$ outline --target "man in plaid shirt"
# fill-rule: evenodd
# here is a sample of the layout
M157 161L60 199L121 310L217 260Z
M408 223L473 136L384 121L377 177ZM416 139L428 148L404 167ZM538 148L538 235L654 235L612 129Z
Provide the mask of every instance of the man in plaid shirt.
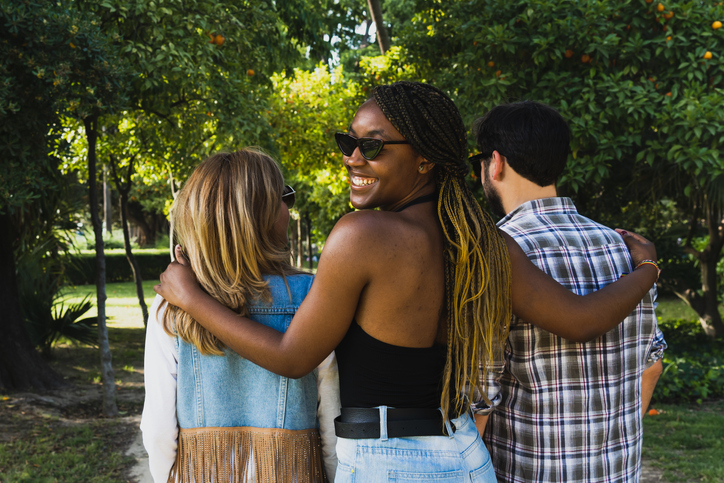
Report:
M486 386L492 407L481 401L474 408L479 429L485 428L484 435L499 482L639 482L641 465L642 420L662 368L661 360L666 344L658 327L654 310L655 286L633 312L617 328L585 344L568 341L516 318L512 322L503 360L492 372ZM503 217L497 225L515 239L533 263L568 289L581 295L600 289L633 269L626 245L616 232L578 214L570 198L556 198L555 182L564 169L569 151L569 129L560 114L550 107L535 102L522 102L496 107L475 123L474 131L482 162L473 166L482 180L486 197L493 211Z

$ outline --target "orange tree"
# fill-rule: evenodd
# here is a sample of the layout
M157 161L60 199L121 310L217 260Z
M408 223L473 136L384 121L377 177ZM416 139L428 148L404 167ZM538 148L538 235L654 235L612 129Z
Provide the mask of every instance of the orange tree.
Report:
M270 127L276 135L275 153L285 170L285 176L298 192L295 211L313 233L316 243L321 245L337 219L350 210L348 180L342 161L342 156L334 142L334 132L346 131L358 107L364 100L364 93L357 83L344 77L343 68L338 68L331 73L324 64L320 64L314 71L295 70L291 75L277 74L272 78L273 84L268 114Z
M579 203L585 205L593 199L606 200L607 211L615 213L612 201L624 206L668 199L673 202L684 226L680 249L699 264L701 282L697 288L678 283L675 277L661 279L697 311L704 329L712 336L724 336L724 327L719 313L716 269L724 244L724 159L720 158L720 144L724 142L724 92L722 88L724 60L724 8L721 2L618 0L614 1L572 0L478 0L443 3L431 0L419 0L416 5L416 14L396 42L406 53L405 63L416 65L419 77L444 88L455 98L468 122L499 103L526 99L544 102L556 107L568 121L572 132L572 151L567 170L560 182L564 191L577 192Z

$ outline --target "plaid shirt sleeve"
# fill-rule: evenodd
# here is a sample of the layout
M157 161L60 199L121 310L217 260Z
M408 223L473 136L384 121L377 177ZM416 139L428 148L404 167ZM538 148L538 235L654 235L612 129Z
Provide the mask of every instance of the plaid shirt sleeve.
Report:
M652 343L645 366L647 368L651 366L663 358L664 352L667 347L668 347L663 334L659 327L657 325L656 329L653 342Z
M487 374L483 371L483 365L480 366L480 382L482 387L486 394L490 404L488 404L482 394L476 391L474 395L474 400L470 406L474 414L485 416L490 414L500 403L502 400L500 380L504 371L505 365L503 360L497 360L489 366Z
M645 365L645 369L647 369L663 358L664 352L668 346L665 340L664 335L656 322L654 337L650 347ZM650 291L654 309L657 307L657 286L655 285ZM655 312L652 317L656 318Z

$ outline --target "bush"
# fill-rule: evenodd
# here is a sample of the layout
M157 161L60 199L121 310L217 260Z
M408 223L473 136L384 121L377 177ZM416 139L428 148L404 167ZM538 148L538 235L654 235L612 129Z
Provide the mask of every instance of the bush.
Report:
M659 324L667 341L668 346L663 359L664 371L657 385L653 398L658 401L695 401L700 404L704 398L724 397L724 345L721 340L712 339L705 334L698 321L694 320L679 319L668 321L659 320Z
M133 251L141 271L142 280L156 280L167 267L170 261L168 251L150 250L152 251ZM73 262L66 272L69 283L76 285L95 284L96 276L96 262L94 253L83 253L73 257ZM133 273L124 252L106 253L106 282L133 282Z

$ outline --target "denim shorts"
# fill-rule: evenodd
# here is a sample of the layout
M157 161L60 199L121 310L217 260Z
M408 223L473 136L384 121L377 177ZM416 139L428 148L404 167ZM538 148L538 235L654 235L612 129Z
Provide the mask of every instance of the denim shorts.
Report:
M386 438L386 407L382 406L380 410L381 428L381 437L377 439L356 439L338 438L336 446L338 461L335 483L364 483L393 482L406 483L426 481L441 483L465 482L482 483L497 483L490 456L470 415L466 414L451 421L456 429L452 436L427 436L396 438Z

